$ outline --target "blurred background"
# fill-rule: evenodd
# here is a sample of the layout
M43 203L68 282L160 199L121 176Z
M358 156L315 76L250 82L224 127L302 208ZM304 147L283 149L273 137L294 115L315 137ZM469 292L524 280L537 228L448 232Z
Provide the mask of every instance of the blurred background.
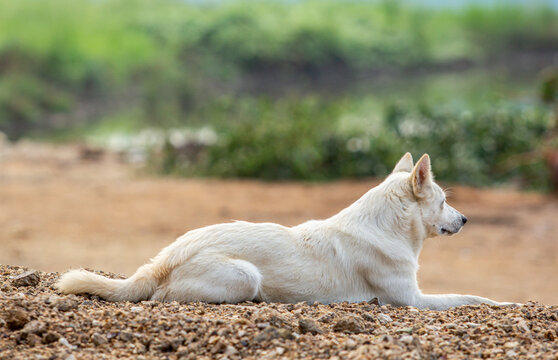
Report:
M437 179L452 189L454 205L472 219L463 233L427 244L422 259L421 282L427 291L466 291L510 301L535 300L558 303L558 293L551 276L558 271L558 203L553 195L558 189L558 1L323 0L319 1L85 0L0 0L0 263L29 266L53 272L80 266L128 274L185 230L231 219L280 222L289 226L308 219L328 217L352 202L389 172L403 153L430 154Z

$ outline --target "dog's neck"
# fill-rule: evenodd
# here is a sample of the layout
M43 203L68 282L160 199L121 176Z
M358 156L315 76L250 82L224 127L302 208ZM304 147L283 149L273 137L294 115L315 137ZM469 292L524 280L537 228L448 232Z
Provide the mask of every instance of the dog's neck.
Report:
M411 250L417 260L424 242L427 237L422 221L420 213L416 208L417 204L413 202L401 205L402 199L395 196L387 196L377 187L370 190L354 203L329 219L330 223L334 224L353 236L370 242L387 241L398 242Z

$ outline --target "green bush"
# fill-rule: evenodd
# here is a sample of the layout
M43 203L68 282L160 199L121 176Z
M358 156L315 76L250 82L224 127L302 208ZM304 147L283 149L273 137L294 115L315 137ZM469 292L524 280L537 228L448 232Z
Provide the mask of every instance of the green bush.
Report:
M200 162L184 169L189 174L229 177L252 177L266 179L302 179L319 180L343 177L385 176L403 153L410 150L416 157L428 152L432 156L434 172L441 180L476 185L484 185L517 179L529 186L544 187L547 180L546 173L539 163L528 164L509 161L534 150L551 126L550 110L541 106L510 103L502 101L470 111L467 107L446 104L388 105L381 117L365 117L359 126L345 131L339 127L339 120L353 109L349 102L332 104L312 98L287 101L272 102L268 100L240 99L223 108L229 121L220 126L220 141L210 147ZM363 115L354 112L353 116Z

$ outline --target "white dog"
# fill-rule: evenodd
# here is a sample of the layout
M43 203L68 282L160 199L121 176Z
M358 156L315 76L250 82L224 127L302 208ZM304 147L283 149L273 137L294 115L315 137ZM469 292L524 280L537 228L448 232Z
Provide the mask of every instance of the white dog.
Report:
M305 301L328 303L345 301L354 302L366 301L377 297L381 303L399 306L411 305L419 308L442 309L469 304L506 305L485 298L469 295L429 295L421 293L417 283L418 257L424 240L429 237L458 233L467 220L463 215L446 203L444 191L433 181L429 155L424 155L414 167L411 153L403 156L387 179L341 212L325 220L313 220L291 228L271 223L238 222L214 225L188 232L164 249L149 263L139 268L133 276L124 280L111 279L83 270L73 270L64 274L56 284L61 293L87 293L97 295L109 301L133 301L150 300L190 302L235 303L250 300L291 303Z

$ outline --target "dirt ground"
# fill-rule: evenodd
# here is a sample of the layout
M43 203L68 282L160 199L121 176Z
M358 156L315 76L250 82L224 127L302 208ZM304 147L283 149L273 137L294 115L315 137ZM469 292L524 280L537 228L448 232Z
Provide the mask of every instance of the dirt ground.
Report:
M79 146L58 146L33 143L20 143L16 145L0 147L0 264L25 266L43 271L63 271L69 268L84 267L129 275L139 266L184 232L202 226L234 219L261 222L269 221L289 225L332 215L348 205L377 183L375 179L326 183L267 183L255 181L161 178L139 174L136 168L120 163L113 155L105 155L101 160L84 160ZM469 293L503 301L522 302L533 300L547 305L558 304L558 284L555 277L558 271L558 200L538 194L522 193L512 189L477 189L458 186L451 188L450 203L470 219L462 232L452 237L442 237L428 240L421 254L419 280L425 293Z

